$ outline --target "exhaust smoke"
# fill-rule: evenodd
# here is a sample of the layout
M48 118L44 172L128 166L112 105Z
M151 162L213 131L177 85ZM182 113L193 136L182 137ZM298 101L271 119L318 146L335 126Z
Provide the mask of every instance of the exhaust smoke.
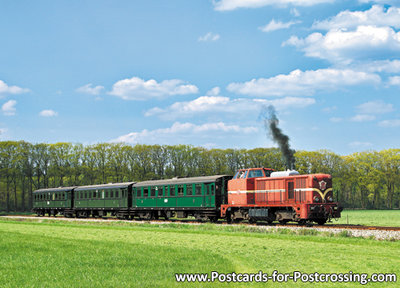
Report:
M283 133L281 129L278 127L279 121L276 115L274 106L270 105L270 106L264 108L262 114L264 117L264 123L265 129L269 131L269 133L272 137L272 140L277 143L285 159L286 163L287 169L294 170L295 168L295 158L294 156L295 150L291 149L289 143L289 137Z

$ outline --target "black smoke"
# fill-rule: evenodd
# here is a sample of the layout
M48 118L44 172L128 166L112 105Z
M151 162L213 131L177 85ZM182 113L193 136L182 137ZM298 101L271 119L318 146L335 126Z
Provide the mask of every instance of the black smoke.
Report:
M279 121L276 115L274 106L271 105L267 107L264 107L261 115L263 115L265 129L268 130L270 135L275 143L277 143L285 159L287 168L293 170L295 169L295 158L294 156L295 150L291 149L289 142L289 137L283 133L281 129L278 127Z

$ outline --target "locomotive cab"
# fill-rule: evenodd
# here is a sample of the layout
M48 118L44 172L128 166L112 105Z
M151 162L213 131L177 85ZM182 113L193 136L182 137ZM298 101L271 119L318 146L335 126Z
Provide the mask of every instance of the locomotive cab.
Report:
M240 169L235 175L228 183L228 203L236 205L241 204L254 204L255 198L255 179L265 177L269 177L274 170L269 168L252 168L248 169Z

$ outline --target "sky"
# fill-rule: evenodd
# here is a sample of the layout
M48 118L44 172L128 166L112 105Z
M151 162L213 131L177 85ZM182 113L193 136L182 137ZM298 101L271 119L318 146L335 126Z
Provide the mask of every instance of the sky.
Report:
M170 145L185 144L210 148L236 148L276 147L264 126L263 110L271 104L276 108L280 128L289 136L292 149L313 151L325 148L343 156L360 151L400 148L400 1L368 0L235 0L105 1L101 0L85 1L70 0L66 1L10 1L0 0L0 140L22 140L34 143L67 142L89 144L108 142Z

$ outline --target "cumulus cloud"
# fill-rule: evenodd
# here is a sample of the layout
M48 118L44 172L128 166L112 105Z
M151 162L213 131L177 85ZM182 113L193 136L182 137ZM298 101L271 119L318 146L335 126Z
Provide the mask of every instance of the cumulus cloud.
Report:
M16 86L11 86L7 85L4 81L0 80L0 96L3 94L17 94L26 93L30 91L29 89L23 88Z
M400 28L400 8L394 7L390 7L387 9L380 5L373 5L369 10L363 11L354 11L354 12L347 10L341 12L335 16L329 19L322 21L318 21L313 24L312 28L314 29L329 30L333 29L354 28L358 26L389 26L397 28Z
M39 114L40 116L45 117L53 117L58 115L58 113L56 111L52 110L42 110Z
M292 45L304 51L306 56L328 60L332 62L339 62L350 63L355 59L369 59L375 57L382 57L383 54L386 58L397 55L400 51L400 32L397 32L390 27L362 26L358 26L355 31L346 31L337 29L331 30L324 35L320 33L313 33L303 39L296 36L291 37L282 45Z
M17 103L18 102L14 100L10 100L8 101L2 105L1 109L4 115L8 116L12 116L16 114L16 110L15 106Z
M226 113L238 116L245 116L251 113L255 114L259 113L261 106L266 106L271 105L275 106L277 110L282 110L290 108L295 109L303 108L316 103L314 98L309 98L287 97L272 100L258 99L248 99L244 98L236 99L230 99L229 97L217 96L202 96L194 100L182 102L177 102L164 109L157 107L151 109L146 112L144 116L152 116L156 115L166 119L171 119L194 116L201 113Z
M356 107L358 113L363 114L383 114L388 113L393 111L394 109L392 104L386 103L381 100L376 100L378 101L370 101L362 104Z
M337 89L342 87L363 84L375 84L380 83L380 77L374 74L346 69L342 70L338 69L321 69L317 70L306 70L308 71L295 70L286 75L287 74L282 74L269 78L261 78L242 83L232 83L227 86L227 90L235 93L248 95L261 96L274 96L297 95L310 95L314 94L316 90L328 90Z
M194 85L184 83L184 81L178 79L166 80L159 83L153 79L146 81L142 79L137 77L133 77L133 78L121 80L117 82L113 85L112 90L108 94L119 97L125 100L145 100L153 98L161 98L174 95L181 95L198 93L198 88Z
M364 63L357 63L351 67L355 70L368 72L372 73L376 72L381 73L383 72L388 73L396 73L400 72L400 60L379 60L375 61L371 61Z
M389 77L389 85L393 85L400 86L400 76L392 76L394 77Z
M92 87L92 84L90 83L76 89L77 92L79 93L93 95L99 95L104 88L103 86L98 86Z
M392 119L390 120L384 120L380 122L379 121L379 126L384 127L390 127L388 128L395 127L400 127L400 119Z
M211 32L208 32L208 33L204 35L199 37L198 40L200 42L207 42L216 41L220 39L220 35L219 34L215 34Z
M154 143L173 144L178 138L181 144L188 141L192 141L191 139L198 137L208 140L212 139L215 137L225 137L227 135L246 133L245 134L255 133L259 130L255 127L249 126L250 127L245 127L237 125L228 125L223 122L199 124L201 125L186 122L186 123L175 122L171 127L152 130L145 129L139 132L133 132L119 137L110 142L120 142L136 144L137 143L145 143L149 144Z
M363 122L372 121L376 119L376 116L372 115L364 114L358 114L356 115L350 119L351 121L358 122Z
M331 3L335 0L221 0L219 1L214 1L214 9L218 11L228 11L235 10L241 8L258 8L266 6L270 6L285 7L289 5L298 6L310 6L319 4L324 3Z
M301 21L292 21L286 22L276 21L273 19L266 25L258 28L262 31L265 32L269 32L283 29L287 29L296 24L301 23Z

